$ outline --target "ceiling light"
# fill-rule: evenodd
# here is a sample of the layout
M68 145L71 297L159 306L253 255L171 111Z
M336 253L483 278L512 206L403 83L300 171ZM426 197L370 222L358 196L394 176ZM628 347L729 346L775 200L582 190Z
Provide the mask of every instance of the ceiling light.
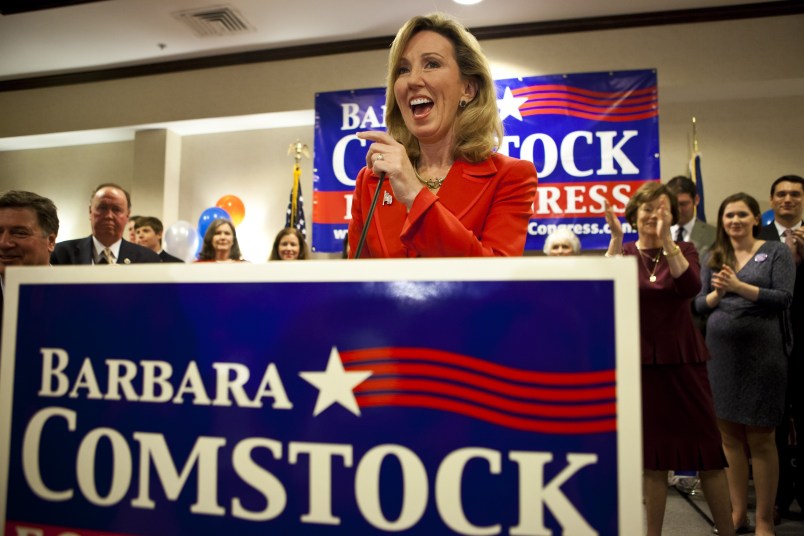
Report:
M464 5L473 5L481 2L483 0L452 0L456 3Z

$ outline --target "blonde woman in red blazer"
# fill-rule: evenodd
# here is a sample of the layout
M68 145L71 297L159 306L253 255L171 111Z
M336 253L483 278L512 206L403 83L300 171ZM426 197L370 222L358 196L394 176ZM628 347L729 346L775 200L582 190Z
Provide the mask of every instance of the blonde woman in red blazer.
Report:
M349 229L350 255L354 256L365 223L364 219L382 174L386 176L361 257L433 257L522 255L537 185L536 170L532 163L495 153L494 147L502 137L502 126L497 109L496 91L487 62L475 38L457 21L441 13L411 19L400 29L391 47L386 98L386 122L389 132L369 131L357 135L372 142L367 155L367 165L357 177Z

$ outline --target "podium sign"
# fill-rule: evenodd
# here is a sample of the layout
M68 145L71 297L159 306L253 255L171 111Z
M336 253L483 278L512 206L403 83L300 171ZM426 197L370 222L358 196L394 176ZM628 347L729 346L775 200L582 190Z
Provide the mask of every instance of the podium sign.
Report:
M0 528L7 535L80 535L298 534L315 535L386 533L425 534L600 535L635 534L642 530L637 291L634 259L516 259L315 261L238 265L31 268L8 269L0 378Z

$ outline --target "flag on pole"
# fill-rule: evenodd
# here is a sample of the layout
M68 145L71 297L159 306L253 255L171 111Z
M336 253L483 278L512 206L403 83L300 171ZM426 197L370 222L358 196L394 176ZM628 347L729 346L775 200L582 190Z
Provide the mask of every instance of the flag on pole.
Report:
M697 218L703 222L706 222L704 203L704 189L701 171L701 157L700 153L696 151L693 156L690 162L690 167L691 177L696 186L696 191L699 201L696 210Z
M294 165L293 178L293 185L290 193L290 197L286 215L285 228L295 228L300 231L306 239L306 226L303 208L303 199L300 181L301 173L301 168L298 162Z
M696 186L696 191L698 198L698 203L696 207L696 212L697 218L703 222L706 222L704 199L704 188L701 167L701 155L698 149L698 144L696 128L696 118L692 117L693 135L693 144L692 157L689 165L691 178Z

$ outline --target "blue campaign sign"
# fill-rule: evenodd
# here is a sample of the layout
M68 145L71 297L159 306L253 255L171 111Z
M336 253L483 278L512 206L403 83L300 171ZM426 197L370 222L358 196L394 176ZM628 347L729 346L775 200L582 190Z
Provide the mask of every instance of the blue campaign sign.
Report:
M341 251L351 217L351 201L358 173L364 165L369 143L356 137L356 133L368 130L385 130L385 97L382 88L316 93L315 111L314 171L313 182L314 189L313 222L313 250L320 252L334 252Z
M506 132L498 151L508 155L532 161L536 166L539 178L533 217L529 225L526 249L541 250L547 235L559 227L568 227L580 237L584 249L606 249L611 235L604 217L604 200L610 202L618 213L622 213L631 194L644 182L660 180L657 77L654 69L538 76L497 80L498 108ZM316 251L340 251L351 213L351 197L357 173L365 164L366 142L357 138L356 133L366 130L384 130L384 88L368 89L317 94L314 157L313 245ZM626 223L626 241L637 236Z
M0 385L0 533L76 536L190 534L519 534L616 535L640 532L640 431L636 275L634 259L517 259L310 262L267 265L149 266L126 269L87 267L8 269Z
M558 227L567 227L578 235L585 249L606 249L611 236L604 215L604 199L612 204L618 213L622 213L632 193L644 182L660 179L658 124L658 102L656 72L651 70L602 73L574 73L497 81L498 103L506 134L500 152L535 162L539 179L534 214L529 226L526 249L542 249L546 236ZM626 240L636 240L636 233L625 224Z

